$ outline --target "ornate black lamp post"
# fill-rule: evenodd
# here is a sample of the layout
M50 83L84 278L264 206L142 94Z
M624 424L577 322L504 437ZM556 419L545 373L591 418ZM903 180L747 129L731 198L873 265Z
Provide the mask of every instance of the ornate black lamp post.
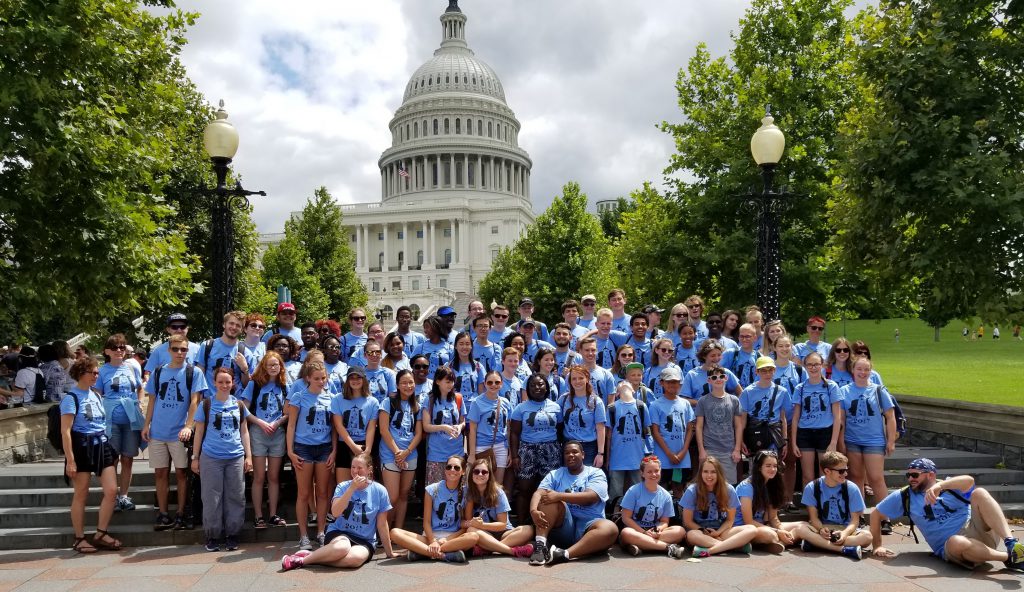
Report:
M765 322L779 318L780 306L780 265L779 230L777 216L783 205L785 198L790 197L783 186L778 192L773 187L775 169L785 150L785 138L781 130L775 125L768 105L761 126L751 138L751 150L754 160L760 168L763 182L763 189L761 193L749 192L746 205L758 213L757 260L757 302L763 313Z
M217 178L217 184L215 188L199 187L200 191L211 198L212 298L212 336L218 336L221 331L223 314L233 309L234 283L234 231L231 207L248 207L248 195L266 195L265 191L246 191L237 182L233 189L226 186L228 167L238 148L238 133L228 120L222 99L214 119L204 129L204 146L209 156Z

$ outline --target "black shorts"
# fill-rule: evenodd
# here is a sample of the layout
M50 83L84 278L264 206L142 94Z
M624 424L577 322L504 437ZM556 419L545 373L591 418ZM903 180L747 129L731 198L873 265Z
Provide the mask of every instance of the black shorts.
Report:
M336 468L348 469L351 465L353 457L352 451L344 441L339 440L337 444L337 458L335 464ZM357 440L356 444L360 446L365 446L365 442L358 442Z
M326 546L335 539L340 537L344 537L348 539L353 547L362 546L368 550L368 555L363 564L370 561L373 557L375 553L375 547L372 543L354 535L338 530L330 530L326 533L324 545Z
M797 435L797 447L802 451L809 451L813 450L822 452L827 449L831 441L833 426L819 428L798 428Z
M105 468L115 466L118 458L117 454L103 434L91 435L83 435L72 432L72 446L73 458L78 472L84 472L93 473L99 476Z
M687 484L691 479L692 473L692 469L688 468L680 469L664 468L663 467L659 484L666 489L671 489L672 483L681 484ZM679 479L673 478L673 476L676 471L680 471Z

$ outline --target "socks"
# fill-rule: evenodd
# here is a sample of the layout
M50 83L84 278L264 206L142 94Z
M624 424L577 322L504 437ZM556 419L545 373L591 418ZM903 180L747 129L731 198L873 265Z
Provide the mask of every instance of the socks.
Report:
M538 543L546 545L546 541L547 541L546 537L540 536L536 536L535 539Z
M1004 539L1004 544L1006 548L1007 552L1011 552L1013 547L1018 541L1018 539L1014 537L1008 537Z
M564 550L564 554L566 561L571 560L570 554L568 549L566 549Z

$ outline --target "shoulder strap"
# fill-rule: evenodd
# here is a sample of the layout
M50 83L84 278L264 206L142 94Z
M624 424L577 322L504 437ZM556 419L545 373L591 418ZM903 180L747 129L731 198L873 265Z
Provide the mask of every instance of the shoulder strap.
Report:
M822 491L821 490L820 479L815 479L813 482L813 489L815 500L816 507L818 511L819 516L818 517L820 523L822 519L824 512L822 505L821 498Z
M161 372L163 368L163 365L158 366L154 374L154 392L159 392L160 378Z
M900 489L900 491L903 513L907 518L910 531L914 538L915 543L919 543L918 535L917 535L914 522L910 512L910 490L909 486L905 486Z
M779 389L779 384L774 384L773 388L769 403L769 420L774 419L774 404L776 400Z
M193 383L194 371L194 364L186 364L185 374L186 386L188 393L189 398L193 392L192 387Z
M641 428L642 432L645 437L649 435L649 427L646 426L647 420L646 422L647 406L644 401L637 399L637 406L640 418Z
M212 347L215 339L210 338L205 344L203 360L203 365L204 371L209 371L209 360L211 353Z
M842 484L840 491L844 506L843 512L841 517L844 523L848 523L851 515L849 504L849 491L850 483L847 481Z
M614 401L607 406L608 418L612 425L614 426L615 420L616 403Z

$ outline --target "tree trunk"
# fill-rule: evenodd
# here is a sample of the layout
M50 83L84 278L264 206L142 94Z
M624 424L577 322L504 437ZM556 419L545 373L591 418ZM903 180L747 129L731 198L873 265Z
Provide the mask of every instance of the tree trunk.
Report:
M934 327L934 342L938 343L940 340L940 327Z

